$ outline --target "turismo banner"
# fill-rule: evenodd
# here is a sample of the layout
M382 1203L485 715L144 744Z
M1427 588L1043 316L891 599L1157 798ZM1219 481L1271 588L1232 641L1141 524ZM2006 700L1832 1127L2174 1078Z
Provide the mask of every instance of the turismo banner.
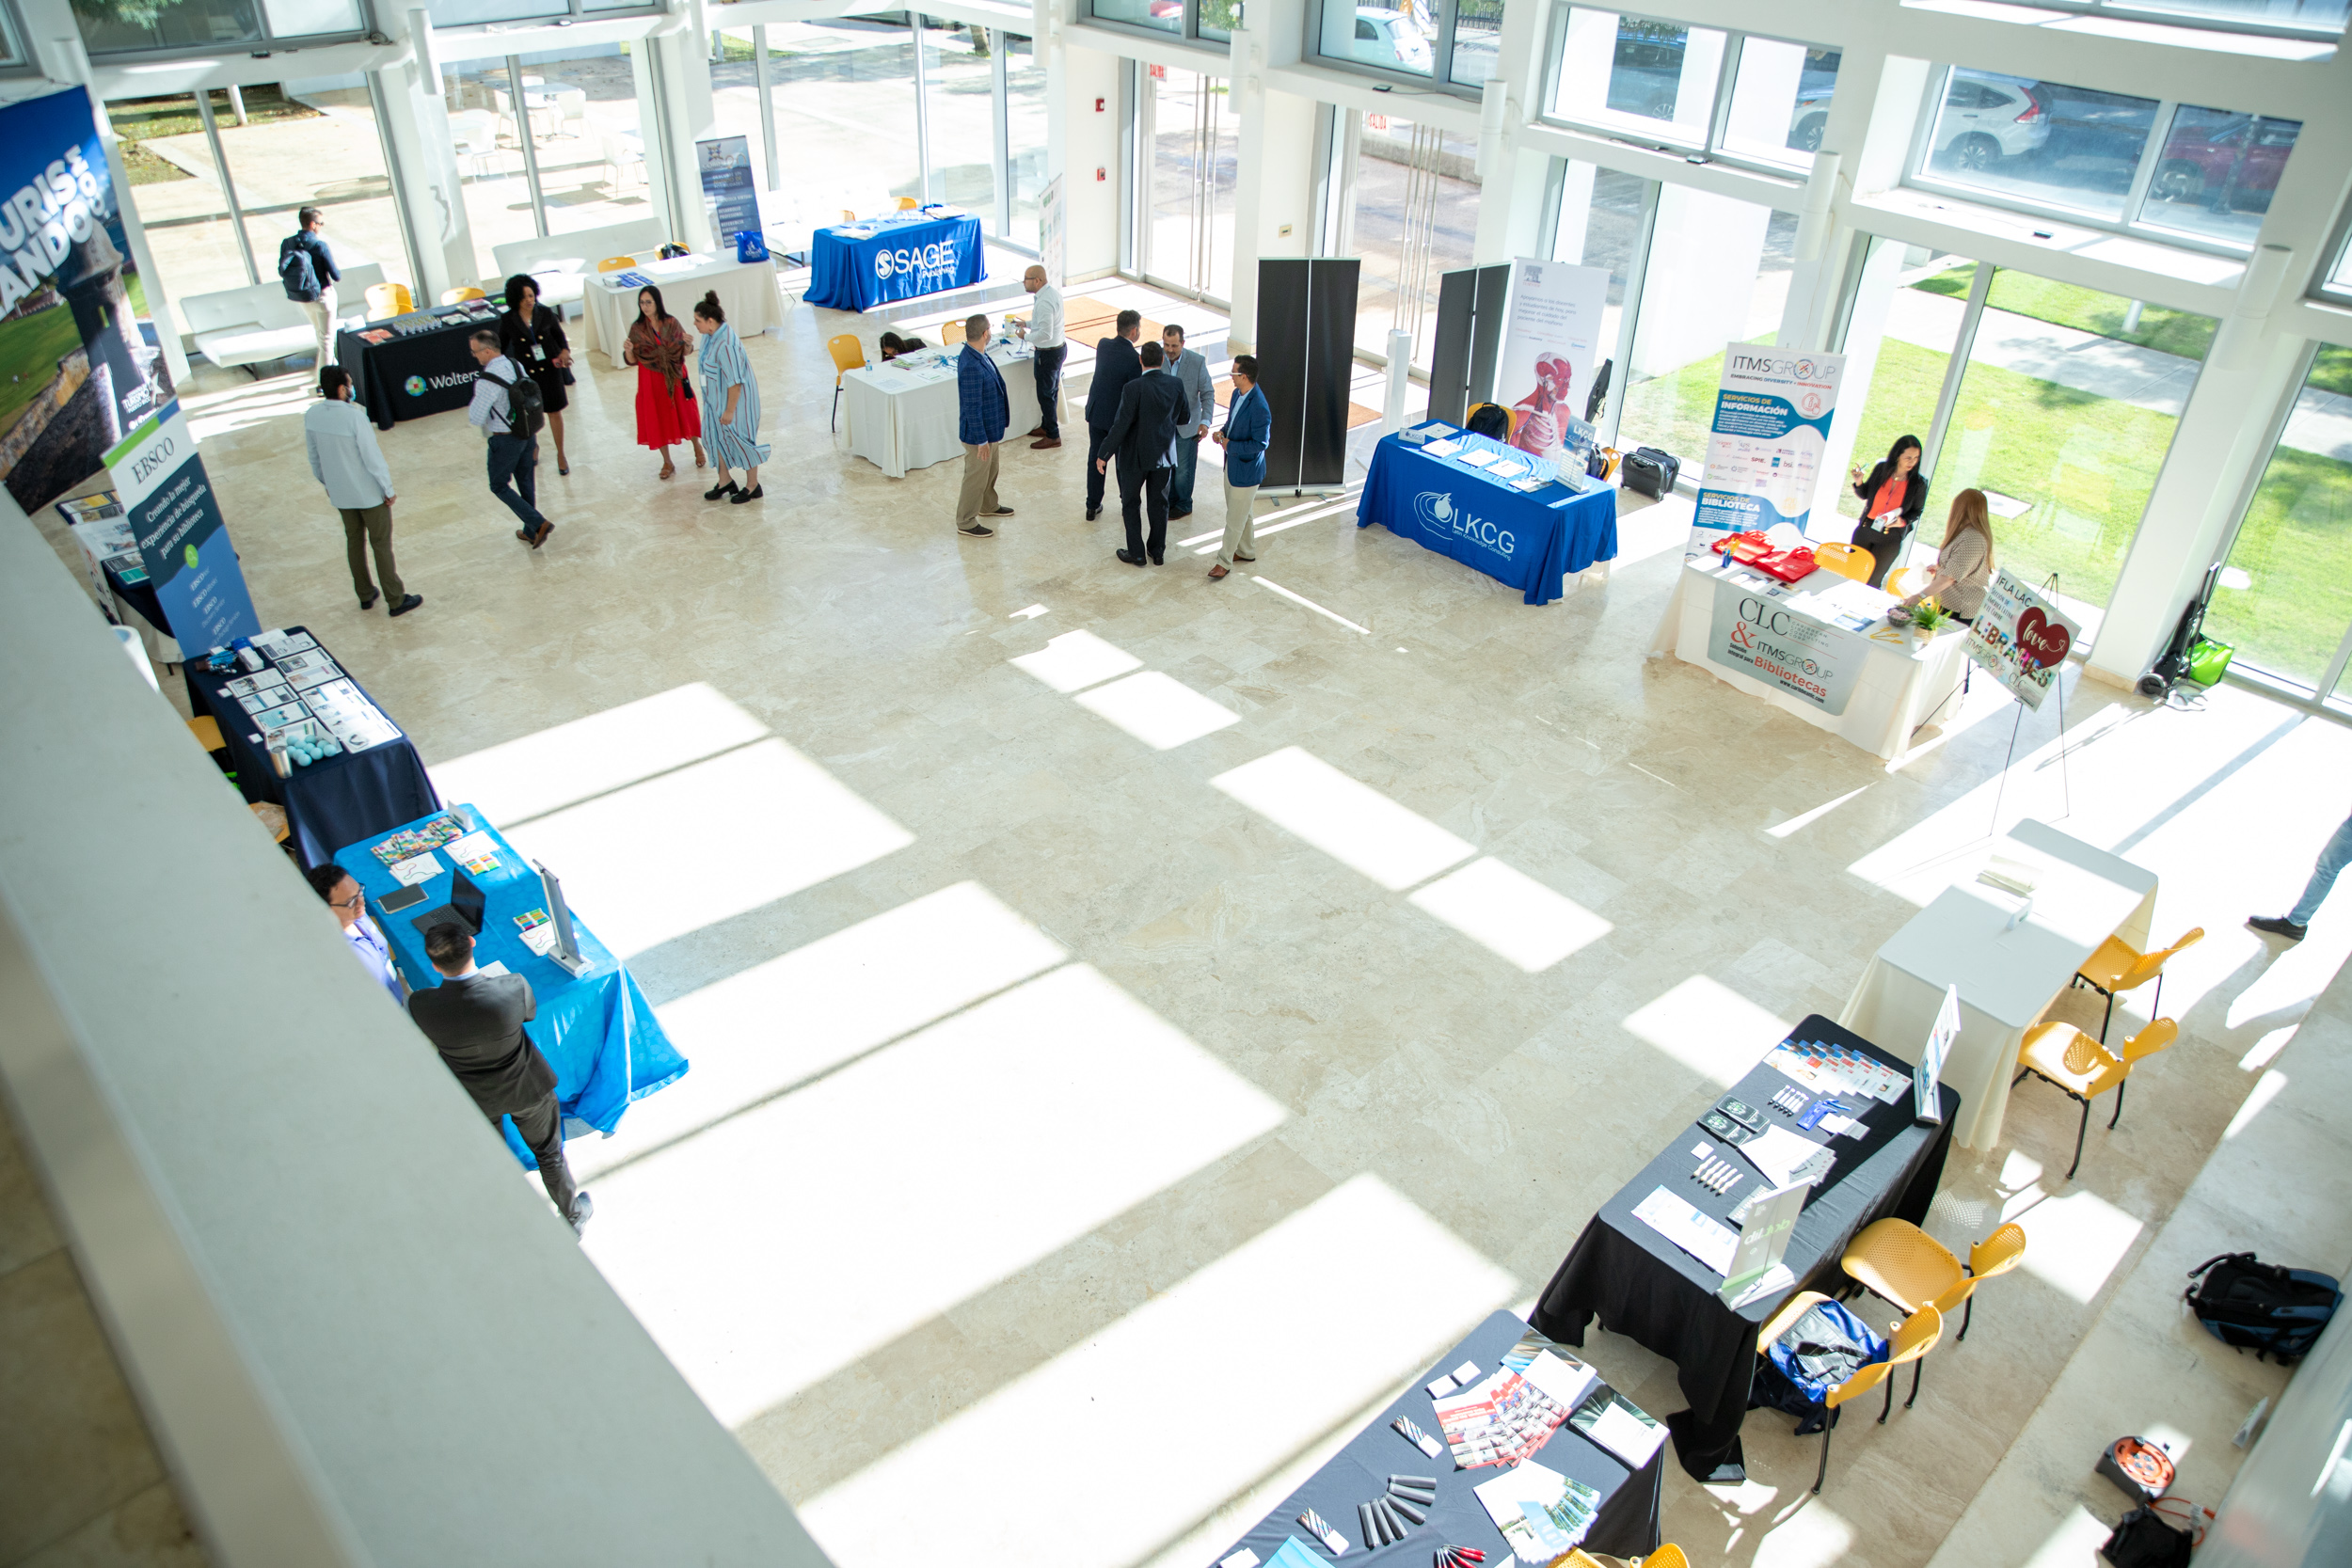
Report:
M1845 365L1843 354L1789 352L1754 343L1733 342L1727 346L1693 521L1696 529L1724 531L1767 530L1782 522L1801 527L1812 505Z
M1581 410L1590 394L1610 278L1607 270L1560 262L1522 259L1515 261L1497 378L1499 397L1514 399L1511 446L1581 471L1590 453L1590 427L1583 424Z
M79 87L0 106L0 480L30 515L98 473L108 452L172 396L160 351L147 341L132 292L138 287L118 201L87 91Z
M1788 603L1788 586L1767 587L1719 576L1712 583L1715 597L1707 655L1712 662L1794 696L1831 716L1843 715L1869 652L1865 638L1804 613Z
M1968 657L2036 711L2081 628L2049 600L2004 569L1997 569L1964 646Z
M105 458L145 567L175 640L191 658L261 630L236 555L184 415L175 399Z
M747 136L740 135L696 141L696 160L703 195L712 221L716 240L723 251L735 249L738 233L748 232L759 237L763 230Z

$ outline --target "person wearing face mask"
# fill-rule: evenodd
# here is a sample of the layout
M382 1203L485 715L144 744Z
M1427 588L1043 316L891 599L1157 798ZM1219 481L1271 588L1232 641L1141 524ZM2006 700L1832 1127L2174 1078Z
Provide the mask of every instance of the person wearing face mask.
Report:
M1857 467L1850 471L1854 492L1864 504L1864 519L1854 530L1851 542L1871 553L1874 563L1868 585L1880 589L1922 514L1928 492L1928 483L1918 467L1923 446L1915 436L1905 435L1896 439L1886 457L1866 474Z

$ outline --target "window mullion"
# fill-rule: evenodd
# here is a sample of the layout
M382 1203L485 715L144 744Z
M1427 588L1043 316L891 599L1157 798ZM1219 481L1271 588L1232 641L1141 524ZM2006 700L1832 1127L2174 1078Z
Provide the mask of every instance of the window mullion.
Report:
M1710 155L1721 150L1727 123L1740 59L1746 40L1745 33L1732 32L1726 35L1724 48L1720 63L1708 129L1703 146Z
M2158 105L2147 141L2123 204L2124 227L2133 228L2143 222L2145 202L2152 187L2155 170L2161 163L2165 148L2170 141L2174 116L2181 105L2177 101L2162 100ZM2249 137L2253 133L2249 123Z
M1432 45L1432 84L1441 87L1452 82L1451 69L1457 0L1441 0L1438 12L1437 23L1438 32Z

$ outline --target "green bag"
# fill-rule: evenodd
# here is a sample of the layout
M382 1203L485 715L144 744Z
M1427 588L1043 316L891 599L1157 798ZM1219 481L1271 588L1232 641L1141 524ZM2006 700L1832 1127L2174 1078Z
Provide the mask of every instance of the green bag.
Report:
M2200 686L2210 688L2217 684L2224 676L2234 650L2232 645L2201 636L2190 649L2188 664L2188 678Z

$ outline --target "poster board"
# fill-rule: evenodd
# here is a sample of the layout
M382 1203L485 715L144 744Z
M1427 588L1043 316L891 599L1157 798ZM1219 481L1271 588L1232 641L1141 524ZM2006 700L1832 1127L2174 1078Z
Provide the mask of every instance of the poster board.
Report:
M1564 454L1592 385L1610 279L1606 269L1521 258L1512 263L1512 281L1496 380L1496 400L1512 408L1514 429L1509 444L1536 456L1582 468L1581 461Z
M1708 585L1714 595L1707 650L1708 660L1788 694L1831 716L1843 715L1868 658L1870 645L1863 635L1809 613L1794 602L1799 596L1790 584L1762 582L1742 573L1720 571Z
M2080 628L2051 601L2004 568L1997 568L1964 646L1968 657L2020 698L2029 709L2038 710Z
M175 398L105 458L149 578L176 641L192 657L262 630L235 552L187 421Z
M715 240L723 251L733 251L738 233L748 232L765 237L747 136L737 135L699 140L695 143L697 171L706 207L710 215Z
M1796 1283L1782 1262L1811 1184L1800 1181L1761 1193L1748 1202L1732 1260L1718 1297L1736 1308L1756 1295Z
M1949 984L1915 1070L1915 1124L1940 1125L1943 1119L1938 1085L1942 1068L1962 1027L1961 1004L1956 985Z
M1719 531L1764 531L1783 522L1801 528L1813 504L1847 358L1843 354L1786 351L1737 341L1727 345L1694 515L1693 542L1701 546Z

